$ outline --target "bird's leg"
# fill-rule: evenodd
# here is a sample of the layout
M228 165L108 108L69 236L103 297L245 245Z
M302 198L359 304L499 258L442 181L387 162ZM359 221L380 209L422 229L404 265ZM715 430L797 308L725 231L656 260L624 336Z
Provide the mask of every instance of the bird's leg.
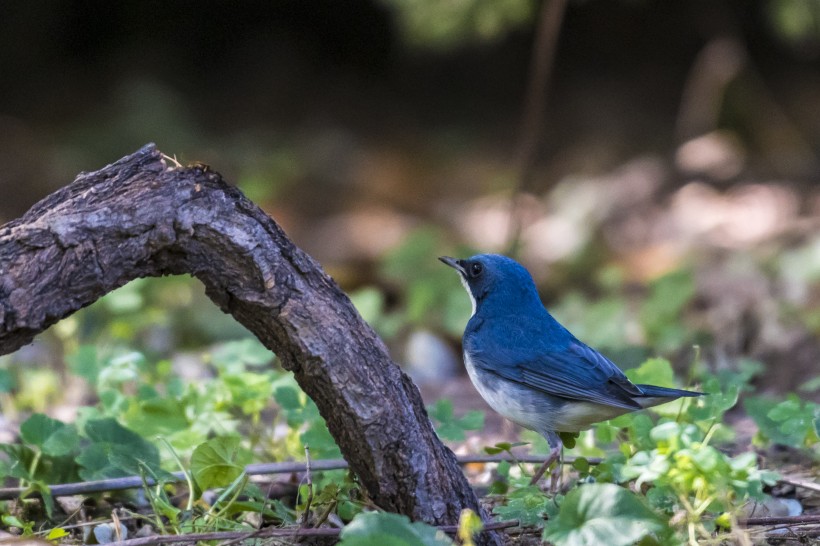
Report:
M562 481L564 469L563 467L564 453L563 441L559 449L559 454L557 463L550 473L550 484L549 493L554 494L560 491L563 485Z
M546 460L533 476L530 482L530 485L535 485L540 479L551 465L560 458L563 445L562 441L557 433L553 431L548 431L544 436L550 447L550 452Z

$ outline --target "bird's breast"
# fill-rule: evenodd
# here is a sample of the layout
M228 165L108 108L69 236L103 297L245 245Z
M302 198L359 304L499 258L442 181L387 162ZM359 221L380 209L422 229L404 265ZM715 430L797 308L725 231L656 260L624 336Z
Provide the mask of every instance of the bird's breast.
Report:
M476 389L489 406L504 417L525 428L542 433L555 429L551 427L551 417L557 414L563 404L562 400L532 390L519 384L502 378L475 365L469 353L465 351L464 360L468 375Z

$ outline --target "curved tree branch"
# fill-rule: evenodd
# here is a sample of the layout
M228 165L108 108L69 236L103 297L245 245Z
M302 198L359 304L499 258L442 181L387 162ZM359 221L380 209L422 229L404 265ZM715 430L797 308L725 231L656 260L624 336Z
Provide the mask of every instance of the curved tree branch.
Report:
M284 367L293 372L300 386L314 400L347 461L373 499L382 508L435 524L455 524L463 507L481 510L451 451L437 440L416 387L389 357L381 340L360 317L346 296L311 257L295 246L269 216L206 167L170 167L152 144L99 171L80 174L74 182L36 204L23 217L0 227L0 353L8 353L31 341L37 333L134 278L189 273L203 282L208 296L276 353ZM499 537L485 532L482 543L497 543Z

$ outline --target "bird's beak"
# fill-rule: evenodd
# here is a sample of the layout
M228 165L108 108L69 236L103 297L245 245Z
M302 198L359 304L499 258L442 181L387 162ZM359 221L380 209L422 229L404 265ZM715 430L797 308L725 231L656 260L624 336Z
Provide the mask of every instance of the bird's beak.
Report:
M466 276L466 271L460 263L462 261L451 257L443 256L438 259L445 264L457 270L462 276Z

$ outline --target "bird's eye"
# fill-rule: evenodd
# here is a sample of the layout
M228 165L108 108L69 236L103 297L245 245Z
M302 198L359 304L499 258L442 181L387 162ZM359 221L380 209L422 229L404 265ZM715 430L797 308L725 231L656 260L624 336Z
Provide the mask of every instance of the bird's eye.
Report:
M480 275L483 271L483 267L481 263L473 263L470 267L470 272L473 277Z

